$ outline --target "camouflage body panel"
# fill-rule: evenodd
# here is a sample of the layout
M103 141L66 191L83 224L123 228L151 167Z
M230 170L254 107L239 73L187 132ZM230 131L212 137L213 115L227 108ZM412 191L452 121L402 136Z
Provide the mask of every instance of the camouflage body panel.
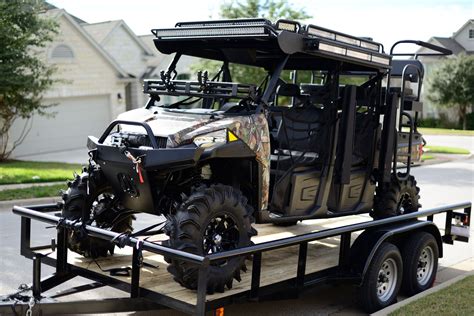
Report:
M224 118L213 121L205 121L199 122L188 128L184 129L177 133L169 136L169 143L170 147L174 147L191 142L196 136L209 133L215 131L225 129L229 129L255 153L257 160L260 164L262 171L261 197L260 206L262 210L266 209L268 205L270 174L270 138L267 120L264 114L255 114L247 116L241 116Z

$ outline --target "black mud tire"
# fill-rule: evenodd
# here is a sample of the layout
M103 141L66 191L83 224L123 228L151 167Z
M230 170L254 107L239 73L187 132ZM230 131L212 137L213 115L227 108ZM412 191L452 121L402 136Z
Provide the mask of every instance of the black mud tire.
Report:
M393 243L384 242L379 248L372 259L366 273L362 284L358 291L358 302L363 309L368 313L373 313L396 302L398 293L402 284L403 266L402 258L399 250ZM382 268L383 266L389 262L395 266L397 270L391 277L396 278L392 282L387 284L387 288L379 288ZM379 297L379 291L386 291L388 292L383 292ZM382 296L386 294L388 296Z
M87 172L84 172L80 175L76 175L74 180L68 182L68 189L62 194L63 202L62 216L70 220L81 220L83 212L89 216L93 203L97 197L105 192L111 192L111 188L107 184L102 174L98 172L90 179L89 188L89 194L87 194L87 183L89 176ZM109 253L113 255L115 246L107 241L97 238L85 236L80 232L68 230L68 245L69 249L86 257L94 258L107 256ZM118 233L132 232L132 226L133 214L128 217L123 219L111 227L105 223L101 223L104 227Z
M417 212L421 206L419 203L419 194L420 190L414 177L410 175L407 180L399 181L396 176L392 174L391 180L389 184L383 184L377 187L374 202L374 206L371 215L374 219L380 219L415 212Z
M433 286L438 268L439 251L437 242L432 234L425 232L418 232L407 239L404 244L402 250L402 254L404 265L404 271L402 287L402 292L408 296L411 296L426 290Z
M239 191L230 186L218 184L210 187L200 187L189 196L181 205L175 215L171 216L166 226L166 232L170 238L164 244L172 248L200 255L205 255L204 245L205 235L209 226L217 218L224 216L231 219L236 226L235 235L239 237L234 249L251 245L251 237L257 233L252 227L253 219L253 209L247 202L247 198ZM233 278L241 282L241 270L246 271L245 262L246 257L234 257L218 265L211 265L209 269L207 288L207 293L224 292L225 288L232 289ZM196 266L186 262L164 257L169 264L168 271L174 276L174 280L185 287L193 290L197 289L198 281L198 270Z

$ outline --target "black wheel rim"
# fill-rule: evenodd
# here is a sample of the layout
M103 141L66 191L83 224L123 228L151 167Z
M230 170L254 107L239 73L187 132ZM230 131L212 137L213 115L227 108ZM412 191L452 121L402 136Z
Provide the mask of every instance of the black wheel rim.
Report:
M205 255L229 250L235 249L239 246L240 237L239 230L235 220L232 217L225 214L221 214L214 217L210 220L204 231L203 238L203 250ZM220 265L224 264L226 261L217 263Z
M398 204L398 212L399 214L403 214L411 211L412 209L412 200L410 194L406 192L401 194L400 200Z

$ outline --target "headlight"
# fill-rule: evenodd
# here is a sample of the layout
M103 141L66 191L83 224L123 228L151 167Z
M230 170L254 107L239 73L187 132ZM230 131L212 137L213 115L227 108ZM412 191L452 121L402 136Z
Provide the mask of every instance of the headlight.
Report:
M214 131L209 133L196 136L193 141L196 146L203 147L209 147L213 146L217 144L223 144L227 143L227 131L228 130L224 129L222 130Z

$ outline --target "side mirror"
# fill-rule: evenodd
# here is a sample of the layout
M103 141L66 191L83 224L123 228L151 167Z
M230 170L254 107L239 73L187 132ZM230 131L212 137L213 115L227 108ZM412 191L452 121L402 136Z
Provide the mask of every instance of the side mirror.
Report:
M298 85L290 83L283 83L279 85L276 91L277 96L295 97L299 97L301 94L300 88Z

